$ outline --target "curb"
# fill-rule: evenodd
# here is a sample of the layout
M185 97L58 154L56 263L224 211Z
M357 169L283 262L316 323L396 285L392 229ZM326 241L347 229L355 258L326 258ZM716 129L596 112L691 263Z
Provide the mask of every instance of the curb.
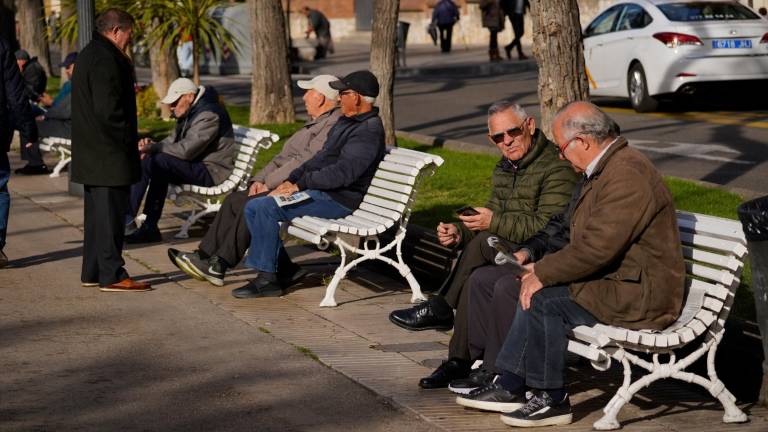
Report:
M435 77L447 77L460 75L483 76L492 76L538 70L535 60L528 60L505 60L500 62L476 63L461 63L446 65L404 67L396 69L396 78ZM297 70L294 74L304 75L322 72L330 73L335 66L342 67L342 65L306 63L300 63L296 65Z

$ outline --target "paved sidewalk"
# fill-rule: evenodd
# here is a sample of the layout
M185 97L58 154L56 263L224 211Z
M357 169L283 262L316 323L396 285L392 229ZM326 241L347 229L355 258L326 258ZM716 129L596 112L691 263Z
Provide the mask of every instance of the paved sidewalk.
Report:
M125 252L130 274L154 281L157 291L141 294L106 294L79 286L82 202L65 194L66 178L12 177L13 206L8 249L14 268L0 270L0 391L0 429L5 430L345 430L511 430L500 423L497 415L466 410L453 403L454 396L445 390L424 391L415 386L419 378L429 373L446 353L448 335L439 331L408 332L391 325L386 318L391 309L405 307L410 296L396 272L378 274L362 267L339 285L337 308L318 308L323 292L322 277L332 272L334 257L303 246L290 246L289 253L316 274L281 298L236 300L228 293L250 274L240 267L223 289L187 278L168 261L165 251L168 245L191 250L200 237L181 242L172 239L184 210L168 205L162 226L167 243L131 248ZM719 405L696 387L669 381L641 392L620 414L625 431L768 430L768 410L741 403L751 417L750 424L723 425ZM619 370L599 373L573 358L568 370L576 423L558 430L588 431L621 379Z

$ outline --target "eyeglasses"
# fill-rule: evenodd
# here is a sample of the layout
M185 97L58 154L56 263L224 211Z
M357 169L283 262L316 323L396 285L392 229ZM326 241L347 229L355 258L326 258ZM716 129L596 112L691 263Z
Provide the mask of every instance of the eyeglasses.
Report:
M503 143L505 135L509 136L512 141L523 135L524 130L524 126L528 118L525 118L519 126L508 129L504 131L493 134L488 135L489 137L494 143L499 144Z
M565 158L565 152L566 150L573 141L577 139L581 139L578 137L574 137L566 142L565 144L561 146L557 146L558 148L559 154L561 158Z

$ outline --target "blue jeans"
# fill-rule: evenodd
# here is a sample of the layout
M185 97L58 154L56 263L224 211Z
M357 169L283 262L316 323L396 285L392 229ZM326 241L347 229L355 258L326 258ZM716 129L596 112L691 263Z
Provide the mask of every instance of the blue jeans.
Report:
M245 266L264 272L277 272L278 255L283 245L279 235L280 227L279 222L289 221L295 217L310 216L332 219L342 218L352 213L351 210L333 200L328 194L317 190L305 190L311 198L298 203L282 207L278 206L274 198L269 196L252 199L245 207L245 216L247 225L251 235L251 240L248 255L245 261Z
M500 353L497 358L496 365L500 370L511 372L523 378L528 386L535 389L558 389L564 387L564 374L569 332L573 327L584 325L590 326L597 323L596 317L570 299L570 289L566 286L556 286L554 287L545 287L533 295L530 308L524 311L518 303L513 322Z
M10 177L10 165L7 153L0 151L0 251L3 251L6 241L6 237L10 204L10 196L7 185Z

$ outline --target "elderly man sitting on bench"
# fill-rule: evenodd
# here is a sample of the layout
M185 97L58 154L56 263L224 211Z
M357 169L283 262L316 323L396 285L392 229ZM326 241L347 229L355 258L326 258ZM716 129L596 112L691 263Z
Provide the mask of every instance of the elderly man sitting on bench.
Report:
M330 87L328 83L339 80L333 75L319 75L310 80L298 80L297 85L306 91L303 97L306 110L311 119L285 143L280 153L250 179L250 188L246 191L236 191L226 197L211 226L194 252L185 252L172 248L168 249L168 255L171 262L191 277L200 280L205 280L216 286L223 286L226 272L238 264L248 249L251 237L243 215L245 206L252 199L263 196L283 183L288 177L290 173L318 153L324 145L329 132L342 115L337 106L338 91ZM281 280L285 287L299 281L305 273L300 271L298 266L292 266L289 259L281 255L280 262L284 263L282 275L287 276Z
M177 121L174 131L165 139L156 143L147 137L139 141L139 148L142 158L142 179L131 187L130 212L128 216L125 241L129 243L141 243L158 242L162 240L158 225L170 183L179 184L190 184L208 187L222 183L233 170L234 136L231 120L226 110L218 101L218 96L212 88L197 86L189 79L179 78L172 83L162 103L170 106ZM133 220L137 215L146 191L144 210L146 218L140 229L136 229Z
M286 255L280 237L280 222L287 222L296 217L309 216L332 219L345 217L357 209L373 178L378 164L385 156L384 129L377 109L373 105L379 92L379 84L375 76L369 71L356 71L329 85L339 91L341 110L344 115L332 129L322 150L305 164L293 171L285 182L267 196L252 200L245 206L246 220L251 236L251 243L245 265L259 272L258 277L232 292L233 296L239 298L248 298L283 295L283 288L279 282L279 273L285 270L278 264L278 255ZM293 195L302 190L304 194ZM285 198L285 202L280 203L280 198Z

